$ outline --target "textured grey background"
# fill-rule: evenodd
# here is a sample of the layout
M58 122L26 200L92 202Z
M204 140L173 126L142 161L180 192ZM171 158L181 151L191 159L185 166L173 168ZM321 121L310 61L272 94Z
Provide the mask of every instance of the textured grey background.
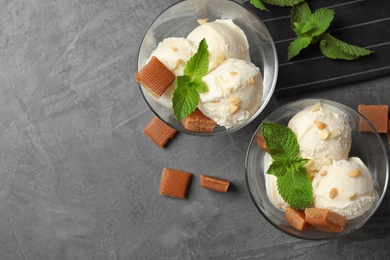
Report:
M285 235L266 222L251 202L245 182L244 163L246 149L253 132L268 113L282 104L304 97L315 97L331 99L356 108L358 104L389 104L390 90L390 76L349 86L271 101L265 112L254 122L239 132L226 136L203 138L179 134L162 151L141 132L153 115L146 105L134 80L138 47L147 28L160 11L176 1L134 0L96 1L0 0L0 259L275 259L390 259L390 203L388 195L374 218L358 231L341 239L321 241L304 241ZM178 168L194 173L188 199L181 200L160 196L158 192L162 167ZM224 194L201 189L198 176L201 172L231 180L233 184L229 192Z

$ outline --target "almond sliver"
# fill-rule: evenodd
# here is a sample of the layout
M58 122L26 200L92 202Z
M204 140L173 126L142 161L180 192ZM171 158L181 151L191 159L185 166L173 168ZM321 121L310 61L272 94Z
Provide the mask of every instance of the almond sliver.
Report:
M175 79L175 75L157 58L153 55L150 60L135 76L135 80L139 83L154 96L159 99L161 96Z

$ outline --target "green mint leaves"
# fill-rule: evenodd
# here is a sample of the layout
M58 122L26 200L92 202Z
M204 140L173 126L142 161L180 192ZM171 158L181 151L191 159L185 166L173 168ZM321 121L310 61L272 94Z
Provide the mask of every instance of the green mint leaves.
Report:
M175 116L178 121L180 121L193 112L197 108L199 100L199 93L205 92L208 90L206 84L202 80L203 76L207 74L209 66L209 57L208 46L205 38L199 44L197 52L191 57L184 68L184 75L177 77L176 87L173 93L172 104L173 102L173 111Z
M327 57L333 59L353 60L363 56L368 55L372 52L363 48L343 42L330 35L327 31L334 18L335 14L333 10L326 8L321 8L312 13L307 3L303 2L293 7L291 13L291 27L298 37L290 43L288 50L288 60L290 60L297 55L298 55L301 50L307 47L311 44L315 44L319 42L321 52Z
M264 3L277 6L284 7L288 6L291 7L295 5L304 1L305 0L250 0L250 4L251 4L255 7L261 10L265 10L267 11L269 10L265 7Z
M297 36L290 44L288 48L288 61L295 57L304 49L311 45L319 43L320 50L324 56L331 59L354 60L372 53L373 52L364 48L349 44L340 40L329 34L328 29L334 18L335 14L332 9L324 8L317 9L316 11L312 12L308 4L303 0L250 0L250 4L261 10L268 10L264 4L265 3L276 6L285 7L292 7L291 14L291 27Z
M283 199L292 207L298 209L303 209L311 206L313 199L313 191L310 178L304 165L308 160L297 156L299 149L299 145L295 133L289 128L281 125L263 121L261 129L266 145L273 160L273 162L268 169L267 174L271 174L277 176L277 182L278 190Z

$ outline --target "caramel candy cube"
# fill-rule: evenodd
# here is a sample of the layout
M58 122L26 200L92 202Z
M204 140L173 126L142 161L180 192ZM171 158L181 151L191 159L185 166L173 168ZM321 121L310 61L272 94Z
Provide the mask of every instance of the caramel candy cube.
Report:
M208 133L212 132L216 124L213 120L207 117L198 109L196 109L196 110L182 120L181 122L184 128L187 130L194 132Z
M148 124L144 129L144 133L154 142L161 148L163 148L169 140L173 138L173 137L176 133L176 130L172 128L159 119L156 115Z
M188 190L192 175L192 174L184 171L168 168L163 167L162 176L161 180L159 194L182 199L183 199L187 197Z
M342 232L348 220L343 216L337 213L327 209L321 208L307 208L305 211L305 220L310 224L316 227L321 230L329 232Z
M266 148L266 143L264 138L261 132L258 132L257 137L257 145L266 152L268 153L269 151L267 147Z
M301 210L295 209L289 206L288 205L285 209L285 218L288 223L296 229L300 231L317 229L315 227L308 223L305 219L305 214L303 210Z
M201 174L200 177L201 185L204 189L205 188L220 192L227 192L228 188L230 184L230 181L222 179L215 177L204 175Z
M159 59L154 56L152 56L150 60L135 76L135 80L139 83L154 96L159 99L161 96L171 84L175 80L175 76Z
M387 133L388 129L388 122L389 118L388 111L388 106L386 105L358 105L358 111L366 117L371 123L377 131L379 133ZM359 130L362 131L370 131L369 125L364 123L365 122L360 122L359 126Z
M390 144L390 117L388 120L388 132L386 133L388 144Z

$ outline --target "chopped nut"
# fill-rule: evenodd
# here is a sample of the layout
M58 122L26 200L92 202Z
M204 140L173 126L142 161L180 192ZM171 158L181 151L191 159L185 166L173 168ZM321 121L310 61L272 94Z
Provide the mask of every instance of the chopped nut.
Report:
M229 97L229 99L228 99L231 104L234 105L238 105L241 101L239 98L235 97Z
M326 176L327 175L327 171L323 171L319 174L322 176Z
M352 201L356 200L358 196L357 195L355 192L354 194L353 194L348 198Z
M313 122L316 127L321 130L322 130L326 128L326 124L323 122L316 120L313 121Z
M355 169L353 170L352 170L348 172L348 176L352 178L356 178L360 176L361 174L360 169Z
M249 80L249 84L252 85L254 85L254 79L252 76Z
M311 158L310 161L309 159L307 163L303 165L305 168L308 168L314 164L314 162Z
M217 56L215 63L217 66L225 60L227 58L222 54L221 54Z
M338 194L338 192L337 188L332 188L329 193L329 195L330 199L331 199L335 198Z
M232 72L229 72L231 76L237 76L238 74L238 72L234 71L230 71Z
M329 138L337 138L341 136L341 133L339 129L338 128L334 128L336 129L333 129L330 131Z
M174 52L178 51L177 50L177 48L175 47L171 47L171 50Z
M237 105L232 105L231 107L230 105L229 112L230 115L233 114L238 110L239 106Z
M327 158L323 158L321 159L324 165L327 166L331 166L332 164L332 163L331 159Z
M315 112L320 110L321 108L321 104L322 103L318 102L314 105L313 106L311 109L312 112Z
M202 25L203 24L207 23L208 22L208 18L203 18L205 19L199 19L197 20L198 24Z
M322 131L321 129L320 136L321 141L322 140L326 140L329 135L329 131L325 129L323 129Z

